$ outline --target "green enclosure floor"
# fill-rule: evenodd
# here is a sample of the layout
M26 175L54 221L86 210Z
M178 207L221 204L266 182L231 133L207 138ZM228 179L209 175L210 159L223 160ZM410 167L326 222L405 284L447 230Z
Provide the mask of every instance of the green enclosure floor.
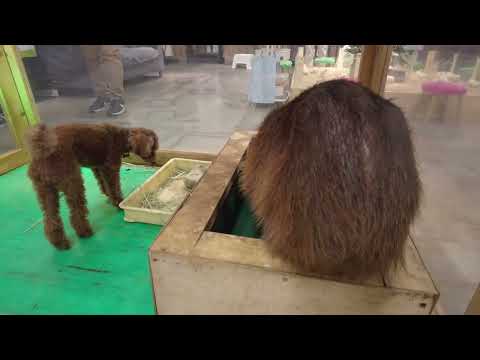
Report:
M109 204L105 196L101 194L92 172L88 169L83 169L89 212L89 219L95 233L91 238L79 239L69 224L68 211L65 201L61 198L61 212L67 235L74 245L69 251L58 251L44 238L43 223L39 222L42 216L31 183L26 174L27 168L23 166L0 177L0 216L2 220L0 234L0 314L155 314L148 258L148 249L161 230L160 226L136 223L128 223L123 220L124 213ZM122 167L121 178L123 192L125 197L156 171L141 167Z

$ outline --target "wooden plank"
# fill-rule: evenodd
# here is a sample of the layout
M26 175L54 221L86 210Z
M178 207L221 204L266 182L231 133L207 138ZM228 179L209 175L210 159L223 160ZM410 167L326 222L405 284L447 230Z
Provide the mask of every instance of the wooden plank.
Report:
M9 130L15 141L17 150L11 151L0 156L0 175L24 164L28 161L28 155L25 150L21 150L25 144L25 134L30 125L38 121L38 114L36 111L36 106L30 89L21 58L19 56L15 45L0 45L0 104L7 118Z
M27 163L29 159L28 153L23 149L16 149L0 155L0 175L17 168Z
M203 178L184 205L170 221L151 247L150 252L165 251L186 255L190 253L201 234L207 227L219 204L226 190L231 183L240 161L248 146L254 132L235 132L231 137L221 152L216 158Z
M370 85L373 68L377 51L376 46L364 46L362 50L360 62L360 68L359 72L358 81L363 85L368 87Z
M272 256L261 239L256 239L231 235L220 233L205 231L193 249L191 255L207 259L223 261L260 267L275 271L294 272L296 270L281 260Z
M479 285L476 290L469 304L465 313L465 315L480 315L480 285Z
M298 275L308 276L342 282L346 282L345 279L338 277L327 277L320 274L300 272L296 269L285 263L279 259L272 256L262 240L235 236L219 233L205 231L191 253L191 255L207 259L231 262L240 264L260 267L272 271L279 271L300 274ZM406 249L406 264L405 268L400 268L396 273L392 274L391 280L386 286L392 288L423 292L430 294L436 300L438 293L413 243L409 238ZM364 286L384 286L382 279L374 277L365 281L355 283Z
M215 154L199 152L190 152L177 150L163 149L159 149L156 153L155 159L156 165L160 166L166 163L173 158L181 158L194 160L211 161L215 159L217 155ZM134 154L130 154L129 156L123 159L125 162L137 165L148 165L143 159L138 156Z
M362 286L325 280L284 272L274 272L256 267L204 259L193 256L181 256L164 253L153 254L151 265L156 296L156 307L159 314L234 314L238 315L249 314L366 314L411 314L428 315L434 305L432 299L424 294L402 290L371 286Z
M389 65L391 61L391 57L393 49L393 46L389 45L379 45L377 56L375 60L375 65L371 80L370 89L379 95L383 95L385 87Z
M304 90L302 86L304 75L303 71L304 67L303 53L304 47L299 47L296 54L295 63L292 76L291 85L292 97L296 96Z
M469 80L470 81L477 81L478 79L479 72L480 66L480 57L478 57L477 56L476 61L471 77Z
M363 85L369 88L374 92L381 95L383 94L384 89L393 46L389 45L365 45L362 52L360 67L359 82Z
M424 68L424 72L428 75L432 75L437 72L438 68L438 63L437 59L438 51L436 50L430 50L432 51L428 51L426 60Z
M308 276L337 281L345 281L341 278L329 277L313 273L309 273L301 272L290 265L275 257L270 253L262 240L213 232L204 231L191 253L192 256L197 256L202 258L259 267L272 271L278 271L292 273L296 273L300 275ZM379 278L373 278L363 283L375 286L383 286L383 281Z
M40 118L32 90L31 89L22 58L16 46L14 45L3 45L12 77L15 84L16 92L18 95L22 106L24 115L28 122L29 127L39 123Z

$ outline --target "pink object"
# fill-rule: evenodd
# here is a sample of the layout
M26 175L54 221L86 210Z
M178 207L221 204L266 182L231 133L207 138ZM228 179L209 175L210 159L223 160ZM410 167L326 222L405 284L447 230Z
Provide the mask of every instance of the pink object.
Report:
M465 86L461 84L457 84L449 82L443 81L430 81L422 84L422 91L429 94L434 95L461 95L465 94L467 90Z

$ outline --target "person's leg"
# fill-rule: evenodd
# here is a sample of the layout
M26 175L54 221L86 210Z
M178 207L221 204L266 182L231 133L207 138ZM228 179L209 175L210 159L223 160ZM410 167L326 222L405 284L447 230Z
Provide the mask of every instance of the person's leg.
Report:
M112 45L101 45L99 52L99 70L107 86L107 93L111 96L123 97L124 93L124 88L123 84L124 80L124 71L121 59L119 48Z
M99 65L100 45L81 45L82 52L84 56L87 69L90 78L94 84L95 94L97 98L94 103L90 106L89 111L92 112L97 112L101 111L106 110L107 94L107 84L104 79Z
M109 115L119 115L125 111L124 96L124 88L123 84L124 80L124 71L119 49L112 45L101 45L99 60L99 71L102 75L107 87L107 95L110 99L110 104Z

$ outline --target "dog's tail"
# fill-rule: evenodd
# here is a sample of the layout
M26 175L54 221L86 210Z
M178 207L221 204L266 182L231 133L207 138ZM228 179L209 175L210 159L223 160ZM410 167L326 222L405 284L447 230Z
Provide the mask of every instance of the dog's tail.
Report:
M45 158L52 154L55 150L58 143L56 135L54 130L50 129L44 124L39 124L31 129L26 136L26 142L27 146L32 158Z

